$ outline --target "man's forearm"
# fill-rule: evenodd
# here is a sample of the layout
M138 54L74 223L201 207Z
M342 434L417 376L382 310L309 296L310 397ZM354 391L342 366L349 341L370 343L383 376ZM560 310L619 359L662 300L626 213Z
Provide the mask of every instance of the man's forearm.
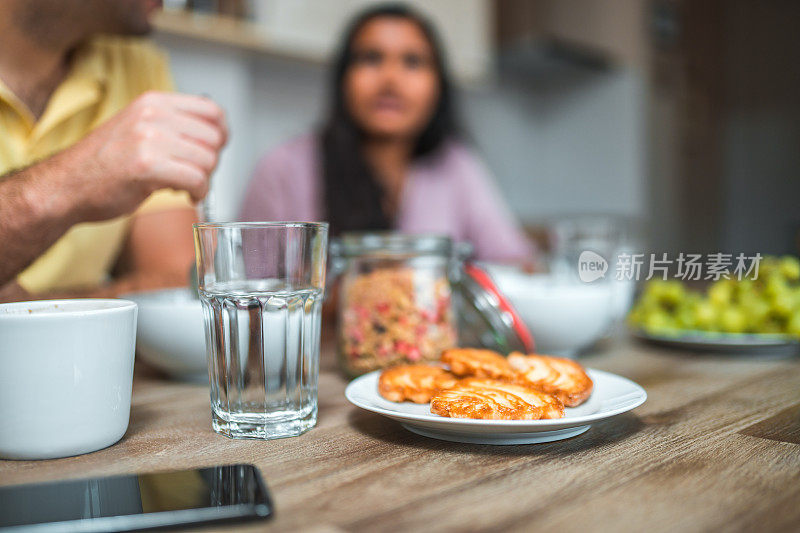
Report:
M52 158L27 168L0 177L0 287L10 281L38 257L74 224L68 205L69 201L64 190L59 190L58 162Z
M140 204L156 190L167 188L187 191L195 202L203 198L208 190L210 174L216 166L218 155L227 138L223 110L208 99L194 96L147 92L71 147L40 163L12 174L0 177L0 287L10 281L76 223L107 220L134 212Z

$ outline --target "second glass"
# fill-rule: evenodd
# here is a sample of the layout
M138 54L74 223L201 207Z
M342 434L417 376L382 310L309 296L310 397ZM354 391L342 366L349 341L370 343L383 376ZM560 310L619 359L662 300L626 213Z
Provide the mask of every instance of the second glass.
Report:
M202 223L194 225L199 292L204 310L213 428L216 432L234 438L276 438L299 435L315 425L317 414L317 387L319 360L320 319L324 287L328 226L323 223Z

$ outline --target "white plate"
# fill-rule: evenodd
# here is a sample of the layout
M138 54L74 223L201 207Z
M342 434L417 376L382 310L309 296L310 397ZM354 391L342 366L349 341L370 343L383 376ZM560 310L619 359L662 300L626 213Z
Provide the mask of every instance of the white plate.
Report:
M357 378L348 385L345 394L349 401L360 408L383 415L398 421L407 429L415 433L429 437L458 442L503 445L540 443L566 439L580 434L588 430L592 422L603 420L628 411L644 403L647 397L645 390L636 383L614 374L588 368L588 373L594 382L594 390L588 401L578 407L566 409L565 418L542 420L482 420L441 417L430 412L430 404L399 403L389 401L380 396L377 387L380 371L376 371Z
M717 352L729 354L781 356L794 356L800 354L800 341L796 338L787 335L775 334L740 334L689 330L679 331L672 335L651 334L643 330L633 330L632 333L635 338L654 344L673 348L712 352Z

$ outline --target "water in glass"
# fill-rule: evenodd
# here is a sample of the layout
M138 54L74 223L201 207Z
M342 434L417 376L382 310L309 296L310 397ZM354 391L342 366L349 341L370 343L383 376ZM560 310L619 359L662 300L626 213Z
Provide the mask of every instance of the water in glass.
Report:
M289 287L276 280L252 280L218 284L200 290L206 324L213 429L224 435L241 438L274 438L297 435L313 427L316 423L319 344L322 289Z

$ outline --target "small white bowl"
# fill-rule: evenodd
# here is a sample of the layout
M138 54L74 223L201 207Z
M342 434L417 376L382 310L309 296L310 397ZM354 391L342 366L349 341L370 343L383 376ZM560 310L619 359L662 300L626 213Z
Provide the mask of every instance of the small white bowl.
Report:
M139 316L137 336L137 353L147 363L179 379L191 381L207 381L208 377L203 311L201 303L188 288L176 288L130 294L125 297L139 304Z
M125 434L129 423L134 358L137 305L131 301L106 299L74 299L0 304L0 457L8 459L45 459L65 457L92 452L114 444Z
M614 288L609 282L587 283L560 279L550 275L542 274L531 275L506 267L486 266L500 289L508 298L530 330L534 337L537 352L572 357L604 336L613 322L615 314Z

